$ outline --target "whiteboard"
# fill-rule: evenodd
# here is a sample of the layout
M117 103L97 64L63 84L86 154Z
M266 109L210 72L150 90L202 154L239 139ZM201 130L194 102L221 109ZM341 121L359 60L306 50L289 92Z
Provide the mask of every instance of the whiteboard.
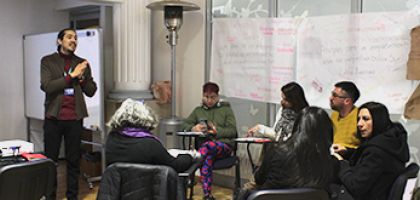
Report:
M40 65L42 57L43 57L57 51L57 36L58 32L50 32L52 33L47 33L32 35L25 35L23 39L24 49L24 66L25 114L29 118L44 120L44 104L45 94L40 88ZM76 55L87 60L91 68L92 76L98 87L98 89L92 98L85 96L85 99L89 116L84 119L84 126L90 127L92 125L100 127L103 131L104 125L103 86L102 79L103 75L102 64L102 31L99 29L86 29L82 30L77 30L78 40L78 45L74 55Z

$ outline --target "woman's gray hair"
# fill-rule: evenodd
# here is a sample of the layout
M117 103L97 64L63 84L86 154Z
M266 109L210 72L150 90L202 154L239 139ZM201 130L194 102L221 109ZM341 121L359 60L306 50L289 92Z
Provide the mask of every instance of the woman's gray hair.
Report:
M124 101L120 107L111 118L107 125L113 130L118 130L127 127L143 128L147 128L150 130L156 128L159 122L159 118L154 112L154 111L142 102L131 100L133 99L129 98Z

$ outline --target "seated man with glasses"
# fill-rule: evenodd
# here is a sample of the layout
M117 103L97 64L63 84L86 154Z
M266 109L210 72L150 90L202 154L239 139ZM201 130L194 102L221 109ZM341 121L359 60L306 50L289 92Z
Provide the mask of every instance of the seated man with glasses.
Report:
M203 87L202 105L195 108L183 124L182 127L184 131L202 132L207 133L206 137L197 137L198 145L200 145L198 152L202 154L202 159L200 167L201 180L204 193L204 200L215 200L211 193L211 189L213 169L213 161L229 157L234 146L234 140L237 131L236 126L236 120L233 112L228 102L219 102L219 85L208 81Z
M334 111L330 117L335 127L334 134L333 147L336 153L338 153L347 159L352 154L347 149L355 149L360 145L360 140L357 136L357 118L358 108L353 104L359 99L360 93L358 89L354 83L349 81L344 81L334 84L335 87L331 94L329 98L330 102L330 106Z

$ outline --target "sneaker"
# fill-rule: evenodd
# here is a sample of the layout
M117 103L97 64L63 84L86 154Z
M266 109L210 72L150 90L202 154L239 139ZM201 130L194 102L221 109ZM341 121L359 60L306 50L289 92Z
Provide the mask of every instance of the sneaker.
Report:
M211 194L209 195L207 195L203 197L203 200L216 200Z

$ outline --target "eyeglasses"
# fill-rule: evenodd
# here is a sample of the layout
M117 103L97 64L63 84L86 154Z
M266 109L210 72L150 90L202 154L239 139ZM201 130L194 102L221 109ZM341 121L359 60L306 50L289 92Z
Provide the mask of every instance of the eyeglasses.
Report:
M331 96L334 98L349 98L351 97L344 96L340 96L336 93L335 92L331 92Z
M207 97L209 96L203 96L203 99L208 100L214 100L218 97L217 96L213 96Z

